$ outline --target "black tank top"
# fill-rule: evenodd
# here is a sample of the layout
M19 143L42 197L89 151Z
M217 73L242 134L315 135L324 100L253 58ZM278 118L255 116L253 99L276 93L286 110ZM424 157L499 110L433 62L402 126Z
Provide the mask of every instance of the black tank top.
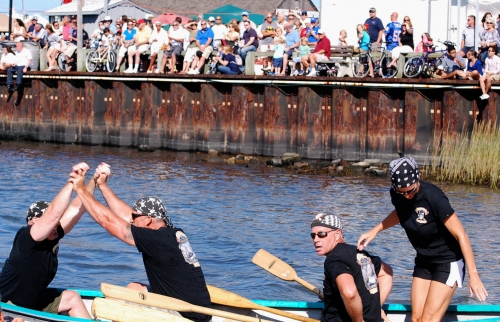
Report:
M410 46L413 50L414 48L413 35L407 32L405 33L401 33L400 36L401 42L403 46L405 45Z

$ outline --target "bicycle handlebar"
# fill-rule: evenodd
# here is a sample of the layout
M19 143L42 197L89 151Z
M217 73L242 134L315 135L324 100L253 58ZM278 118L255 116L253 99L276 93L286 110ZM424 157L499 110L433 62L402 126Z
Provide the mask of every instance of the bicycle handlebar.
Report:
M437 41L445 45L446 46L456 47L456 44L450 41L447 40L443 41L439 40Z

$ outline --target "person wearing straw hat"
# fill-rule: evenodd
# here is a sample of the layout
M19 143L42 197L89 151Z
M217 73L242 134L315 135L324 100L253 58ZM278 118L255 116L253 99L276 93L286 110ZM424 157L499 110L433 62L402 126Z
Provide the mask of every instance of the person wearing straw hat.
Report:
M392 268L387 264L382 262L379 257L370 255L367 251L358 251L356 246L345 243L342 225L337 215L321 212L316 215L311 223L311 235L316 252L320 256L325 256L323 289L324 307L321 317L321 322L334 321L376 321L387 320L385 313L381 308L392 288Z
M417 163L412 157L402 157L392 161L389 166L392 186L390 190L391 200L395 208L384 220L369 231L360 236L358 242L358 249L363 250L376 237L378 233L399 223L404 229L410 242L416 251L415 263L411 291L412 321L441 321L457 287L462 287L466 265L468 270L470 294L476 296L480 301L484 301L488 294L478 274L470 241L455 211L443 191L433 184L421 180Z

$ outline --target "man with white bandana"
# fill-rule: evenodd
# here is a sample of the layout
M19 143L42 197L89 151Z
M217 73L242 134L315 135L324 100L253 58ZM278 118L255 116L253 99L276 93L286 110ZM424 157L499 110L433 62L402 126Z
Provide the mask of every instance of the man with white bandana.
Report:
M0 290L2 301L11 303L23 307L56 314L65 312L70 316L91 319L80 296L77 292L69 290L61 291L47 288L57 273L58 265L59 240L70 232L86 210L78 197L71 201L72 189L73 185L68 182L51 202L39 201L33 203L28 210L26 220L27 225L17 231L9 256L4 265L0 274ZM87 171L85 162L73 166L72 172ZM95 188L94 182L90 182L87 188L83 187L91 196Z
M371 255L365 251L358 251L356 246L345 243L340 219L335 215L321 212L317 214L311 224L311 236L317 254L326 257L324 264L323 298L325 303L321 318L321 322L340 321L376 321L387 320L385 313L381 308L392 288L392 268L376 256Z
M111 234L131 246L135 246L142 255L149 285L136 282L130 283L128 287L138 290L151 292L176 298L192 304L207 307L211 306L210 298L201 267L197 258L191 247L187 237L183 230L175 227L167 213L162 201L158 198L149 196L137 200L131 208L124 201L120 200L108 186L107 181L111 173L109 165L102 163L96 170L94 177L97 185L107 203L107 207L98 201L84 189L85 171L71 174L70 181L82 202L93 219ZM181 312L182 317L195 321L210 321L211 317L207 315L193 312Z
M479 301L484 301L488 294L478 274L470 241L455 211L443 191L433 184L420 180L418 166L414 158L402 157L391 162L389 168L392 184L390 192L392 204L396 207L383 221L368 232L361 235L358 241L358 249L362 250L375 238L378 233L399 223L404 229L410 242L416 251L415 263L411 291L412 321L440 321L445 313L457 287L462 287L466 265L468 270L470 294L475 295Z

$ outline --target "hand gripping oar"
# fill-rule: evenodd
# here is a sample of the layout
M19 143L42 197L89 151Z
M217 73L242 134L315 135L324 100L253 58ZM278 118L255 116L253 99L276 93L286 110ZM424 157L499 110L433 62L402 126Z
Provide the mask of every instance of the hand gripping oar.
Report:
M254 318L247 316L209 308L194 305L184 301L170 297L148 292L144 292L105 283L101 283L101 291L106 297L118 299L143 305L182 312L194 312L209 315L217 316L238 321L249 322L261 322L265 321L258 318Z
M255 309L265 311L292 319L300 321L309 322L319 322L318 320L292 313L280 310L259 305L237 294L218 288L214 286L207 285L208 291L209 291L212 303L242 308Z
M298 277L294 269L289 265L280 259L264 250L260 249L253 257L252 262L257 265L264 269L270 273L284 280L289 281L295 281L307 288L318 295L320 294L320 290L313 285L302 279Z
M127 303L113 299L95 298L93 302L91 311L93 316L97 318L109 320L116 322L127 322L131 321L138 322L162 321L175 322L191 322L190 320L182 317L158 310L149 308L148 307Z

